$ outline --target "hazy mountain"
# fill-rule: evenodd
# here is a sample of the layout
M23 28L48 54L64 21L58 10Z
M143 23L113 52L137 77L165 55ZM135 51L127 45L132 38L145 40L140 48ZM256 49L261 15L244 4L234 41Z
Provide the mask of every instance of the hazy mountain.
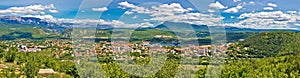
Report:
M159 25L153 28L164 30L170 30L172 29L174 31L184 31L192 29L194 29L194 31L199 32L199 31L201 32L205 32L211 30L209 29L220 30L224 30L225 28L226 32L262 32L279 31L284 31L299 32L299 30L285 29L260 29L244 28L232 27L228 26L224 27L218 26L212 26L202 25L198 25L183 23L167 22L164 23Z
M70 23L59 23L49 22L39 18L31 17L10 16L3 16L1 17L0 18L0 23L17 24L27 24L41 26L46 26L53 29L58 29L58 31L63 31L63 29L72 27L77 25L78 24ZM192 31L189 29L194 29L194 31L201 32L208 32L210 28L211 29L217 29L224 30L224 28L219 26L215 26L199 25L189 24L185 23L165 22L165 23L158 25L154 27L140 27L135 30L143 30L156 29L172 31ZM287 31L298 32L298 30L284 29L260 29L242 28L226 26L225 28L226 32L259 32L278 31ZM115 29L117 29L112 26L108 25L97 25L96 29L104 30L108 30ZM87 27L89 28L88 25ZM95 27L90 27L93 28Z

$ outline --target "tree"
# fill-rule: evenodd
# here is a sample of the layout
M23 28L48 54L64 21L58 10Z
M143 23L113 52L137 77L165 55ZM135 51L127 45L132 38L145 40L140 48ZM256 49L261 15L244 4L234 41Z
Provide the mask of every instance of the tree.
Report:
M11 49L10 47L8 52L6 52L5 56L6 62L14 62L15 58L16 60L16 54L17 56L16 52L19 51L15 48L11 47Z
M30 78L34 77L38 75L39 67L40 69L40 64L34 61L31 61L26 63L24 68L23 69L24 72L26 76Z

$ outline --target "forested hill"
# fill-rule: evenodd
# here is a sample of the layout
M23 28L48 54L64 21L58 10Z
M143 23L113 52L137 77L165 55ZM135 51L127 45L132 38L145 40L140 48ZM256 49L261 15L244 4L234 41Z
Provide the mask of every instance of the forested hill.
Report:
M232 53L241 54L246 54L252 56L260 57L279 56L294 54L300 53L300 33L290 32L263 32L265 33L260 33L257 35L255 35L246 39L231 47L229 51L232 51Z
M300 71L299 73L300 67L300 47L300 33L290 32L264 32L248 38L243 41L233 44L227 51L227 55L228 53L229 57L226 62L226 64L222 70L222 73L221 78L276 78L299 78L300 76Z

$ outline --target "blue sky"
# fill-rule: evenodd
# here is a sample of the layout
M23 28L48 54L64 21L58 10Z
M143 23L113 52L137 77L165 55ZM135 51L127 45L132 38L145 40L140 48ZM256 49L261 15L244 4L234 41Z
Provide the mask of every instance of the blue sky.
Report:
M146 0L0 0L0 16L7 15L32 16L41 17L45 16L49 17L51 16L56 19L74 19L77 17L81 17L87 19L98 19L102 21L102 23L109 24L115 23L124 25L139 23L138 25L143 24L148 25L150 24L162 22L163 20L177 22L184 22L194 24L198 24L219 25L220 22L225 26L231 26L251 28L293 28L297 27L300 23L298 19L300 20L299 10L300 12L299 0L216 0L218 1L210 0ZM40 11L29 11L27 13L11 12L15 9L9 9L15 7L21 8L29 6L43 8L42 10L38 9ZM169 9L176 7L178 3L180 12L176 13L168 13L171 12L176 12L176 9L171 11L171 10L162 9L166 7ZM141 8L145 10L144 12L136 11L134 10L140 10ZM152 8L154 6L161 8L161 9ZM181 19L181 17L185 17L189 19ZM214 20L215 21L204 20L206 19ZM42 5L40 6L32 6L34 5ZM263 20L261 21L254 21L256 20ZM153 10L154 12L148 13ZM124 5L121 5L122 1ZM150 11L146 12L146 9ZM100 17L101 13L103 15ZM157 10L162 10L160 11L156 11ZM131 7L131 5L135 7ZM172 18L174 19L167 19Z

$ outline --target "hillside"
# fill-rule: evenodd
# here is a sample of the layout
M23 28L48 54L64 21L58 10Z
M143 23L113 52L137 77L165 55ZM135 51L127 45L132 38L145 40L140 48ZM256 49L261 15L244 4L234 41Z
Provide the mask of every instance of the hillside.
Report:
M0 37L4 40L11 40L24 38L33 39L53 38L57 39L58 38L70 38L73 27L72 29L72 23L68 24L64 23L65 24L51 24L49 23L41 25L35 23L44 22L42 21L36 20L36 22L31 22L25 21L30 19L35 19L33 18L19 18L24 20L24 21L12 21L2 20L0 24L0 31L1 29ZM171 36L173 37L169 39L166 40L178 40L175 38L185 38L183 39L187 41L195 38L191 38L181 37L184 36L191 36L196 35L200 44L210 44L210 30L208 29L220 29L220 27L218 26L211 26L211 27L204 25L198 25L183 23L168 22L164 22L163 24L158 25L154 27L142 27L135 29L134 33L131 36L131 40L134 41L147 40L160 41L153 38L158 35ZM257 33L262 32L284 31L295 32L299 32L298 30L278 29L255 29L245 28L229 27L225 27L225 29L227 37L227 41L230 42L235 42L239 40L240 39L244 39L249 37ZM113 28L113 26L103 25L97 25L97 29L96 38L100 40L108 40L112 37L110 33L114 30L118 30L121 28ZM123 33L128 33L128 31L119 31L114 34L120 35ZM93 30L94 28L83 27L83 29L88 30L92 29ZM125 28L121 29L127 30L129 30Z
M25 38L30 39L36 39L52 37L58 34L59 33L55 33L55 31L54 31L49 28L38 26L33 25L19 24L14 24L0 23L0 36L2 40L12 40Z
M251 56L260 57L280 56L299 53L300 51L299 46L300 48L300 37L299 33L289 32L263 32L265 33L260 33L257 35L252 36L248 38L241 42L240 42L236 45L231 47L229 51L233 51L233 53L242 54L247 54Z

